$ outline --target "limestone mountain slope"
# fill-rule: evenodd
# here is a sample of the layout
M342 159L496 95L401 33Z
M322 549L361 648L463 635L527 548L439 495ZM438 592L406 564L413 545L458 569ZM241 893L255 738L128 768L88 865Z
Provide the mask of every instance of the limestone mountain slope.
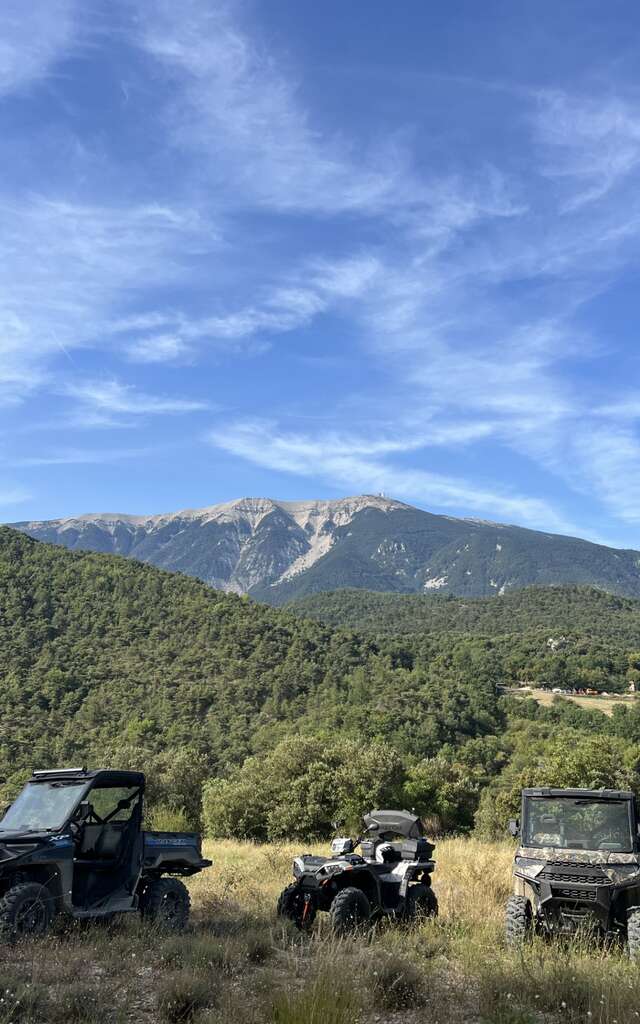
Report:
M247 594L275 605L321 591L353 588L404 593L449 593L478 598L529 585L590 584L611 592L640 597L640 551L614 549L582 540L505 525L436 515L381 496L364 495L332 501L282 502L264 498L247 498L195 510L149 516L97 513L57 520L12 524L32 537L76 549L115 553L200 578L217 589Z

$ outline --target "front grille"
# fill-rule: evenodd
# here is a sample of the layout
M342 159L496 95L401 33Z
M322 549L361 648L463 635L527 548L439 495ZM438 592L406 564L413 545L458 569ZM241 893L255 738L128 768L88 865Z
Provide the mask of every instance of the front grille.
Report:
M549 868L545 868L538 877L541 880L549 882L571 884L602 885L606 885L611 884L611 880L603 873L578 873L567 871L550 870Z
M588 864L583 865L574 861L550 861L545 866L538 879L546 882L559 883L569 886L578 884L589 885L611 885L611 881L600 865Z
M554 890L553 895L564 899L595 902L597 898L597 890L594 888L587 888L575 889L562 887Z

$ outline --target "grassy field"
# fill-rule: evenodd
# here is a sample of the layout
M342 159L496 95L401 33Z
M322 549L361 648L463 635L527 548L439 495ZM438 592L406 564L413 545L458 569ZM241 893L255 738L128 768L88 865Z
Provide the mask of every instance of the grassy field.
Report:
M188 933L166 937L131 916L110 927L61 928L51 938L0 950L0 1024L110 1024L193 1021L199 1024L428 1024L552 1024L563 1021L626 1024L640 1020L640 970L619 950L595 949L579 942L554 946L537 940L519 954L506 951L502 940L503 909L508 893L512 846L452 838L437 845L437 890L440 903L440 919L412 928L386 925L354 940L336 942L329 934L322 918L314 935L301 935L274 917L275 898L290 876L290 862L299 847L217 843L207 848L216 865L192 881L193 916Z
M571 701L580 706L589 710L597 710L610 717L616 706L633 704L636 699L636 695L605 696L591 695L580 696L555 694L545 689L529 687L510 687L506 692L513 696L524 698L534 698L539 704L550 707L555 699Z

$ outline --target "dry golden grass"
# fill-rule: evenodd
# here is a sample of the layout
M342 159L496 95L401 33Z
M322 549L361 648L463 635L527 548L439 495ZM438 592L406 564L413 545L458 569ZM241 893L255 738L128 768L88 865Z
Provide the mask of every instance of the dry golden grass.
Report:
M633 704L636 699L636 695L605 696L591 695L580 696L555 694L548 690L537 688L518 688L514 687L507 690L510 695L523 698L534 698L541 706L551 706L555 699L573 702L579 706L588 710L596 710L610 717L615 707Z
M300 852L299 843L267 846L221 842L206 845L216 865L190 882L194 909L190 928L185 934L165 936L130 916L110 929L98 927L61 929L49 939L0 951L0 1024L174 1024L186 1020L199 1024L365 1024L558 1024L565 1021L599 1024L629 1024L640 1020L640 972L619 949L607 950L586 942L550 944L538 939L519 954L506 950L503 940L504 905L510 889L511 845L459 838L439 842L434 880L440 903L440 918L414 928L382 925L354 940L334 940L322 919L313 935L301 935L273 914L278 891L290 880L291 857Z

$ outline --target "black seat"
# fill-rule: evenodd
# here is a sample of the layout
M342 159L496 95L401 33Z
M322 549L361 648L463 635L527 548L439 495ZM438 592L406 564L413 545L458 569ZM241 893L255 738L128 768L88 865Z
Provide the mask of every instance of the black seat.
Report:
M126 823L104 824L86 824L84 828L75 863L80 866L90 866L95 869L112 869L119 860L126 837L127 827Z

